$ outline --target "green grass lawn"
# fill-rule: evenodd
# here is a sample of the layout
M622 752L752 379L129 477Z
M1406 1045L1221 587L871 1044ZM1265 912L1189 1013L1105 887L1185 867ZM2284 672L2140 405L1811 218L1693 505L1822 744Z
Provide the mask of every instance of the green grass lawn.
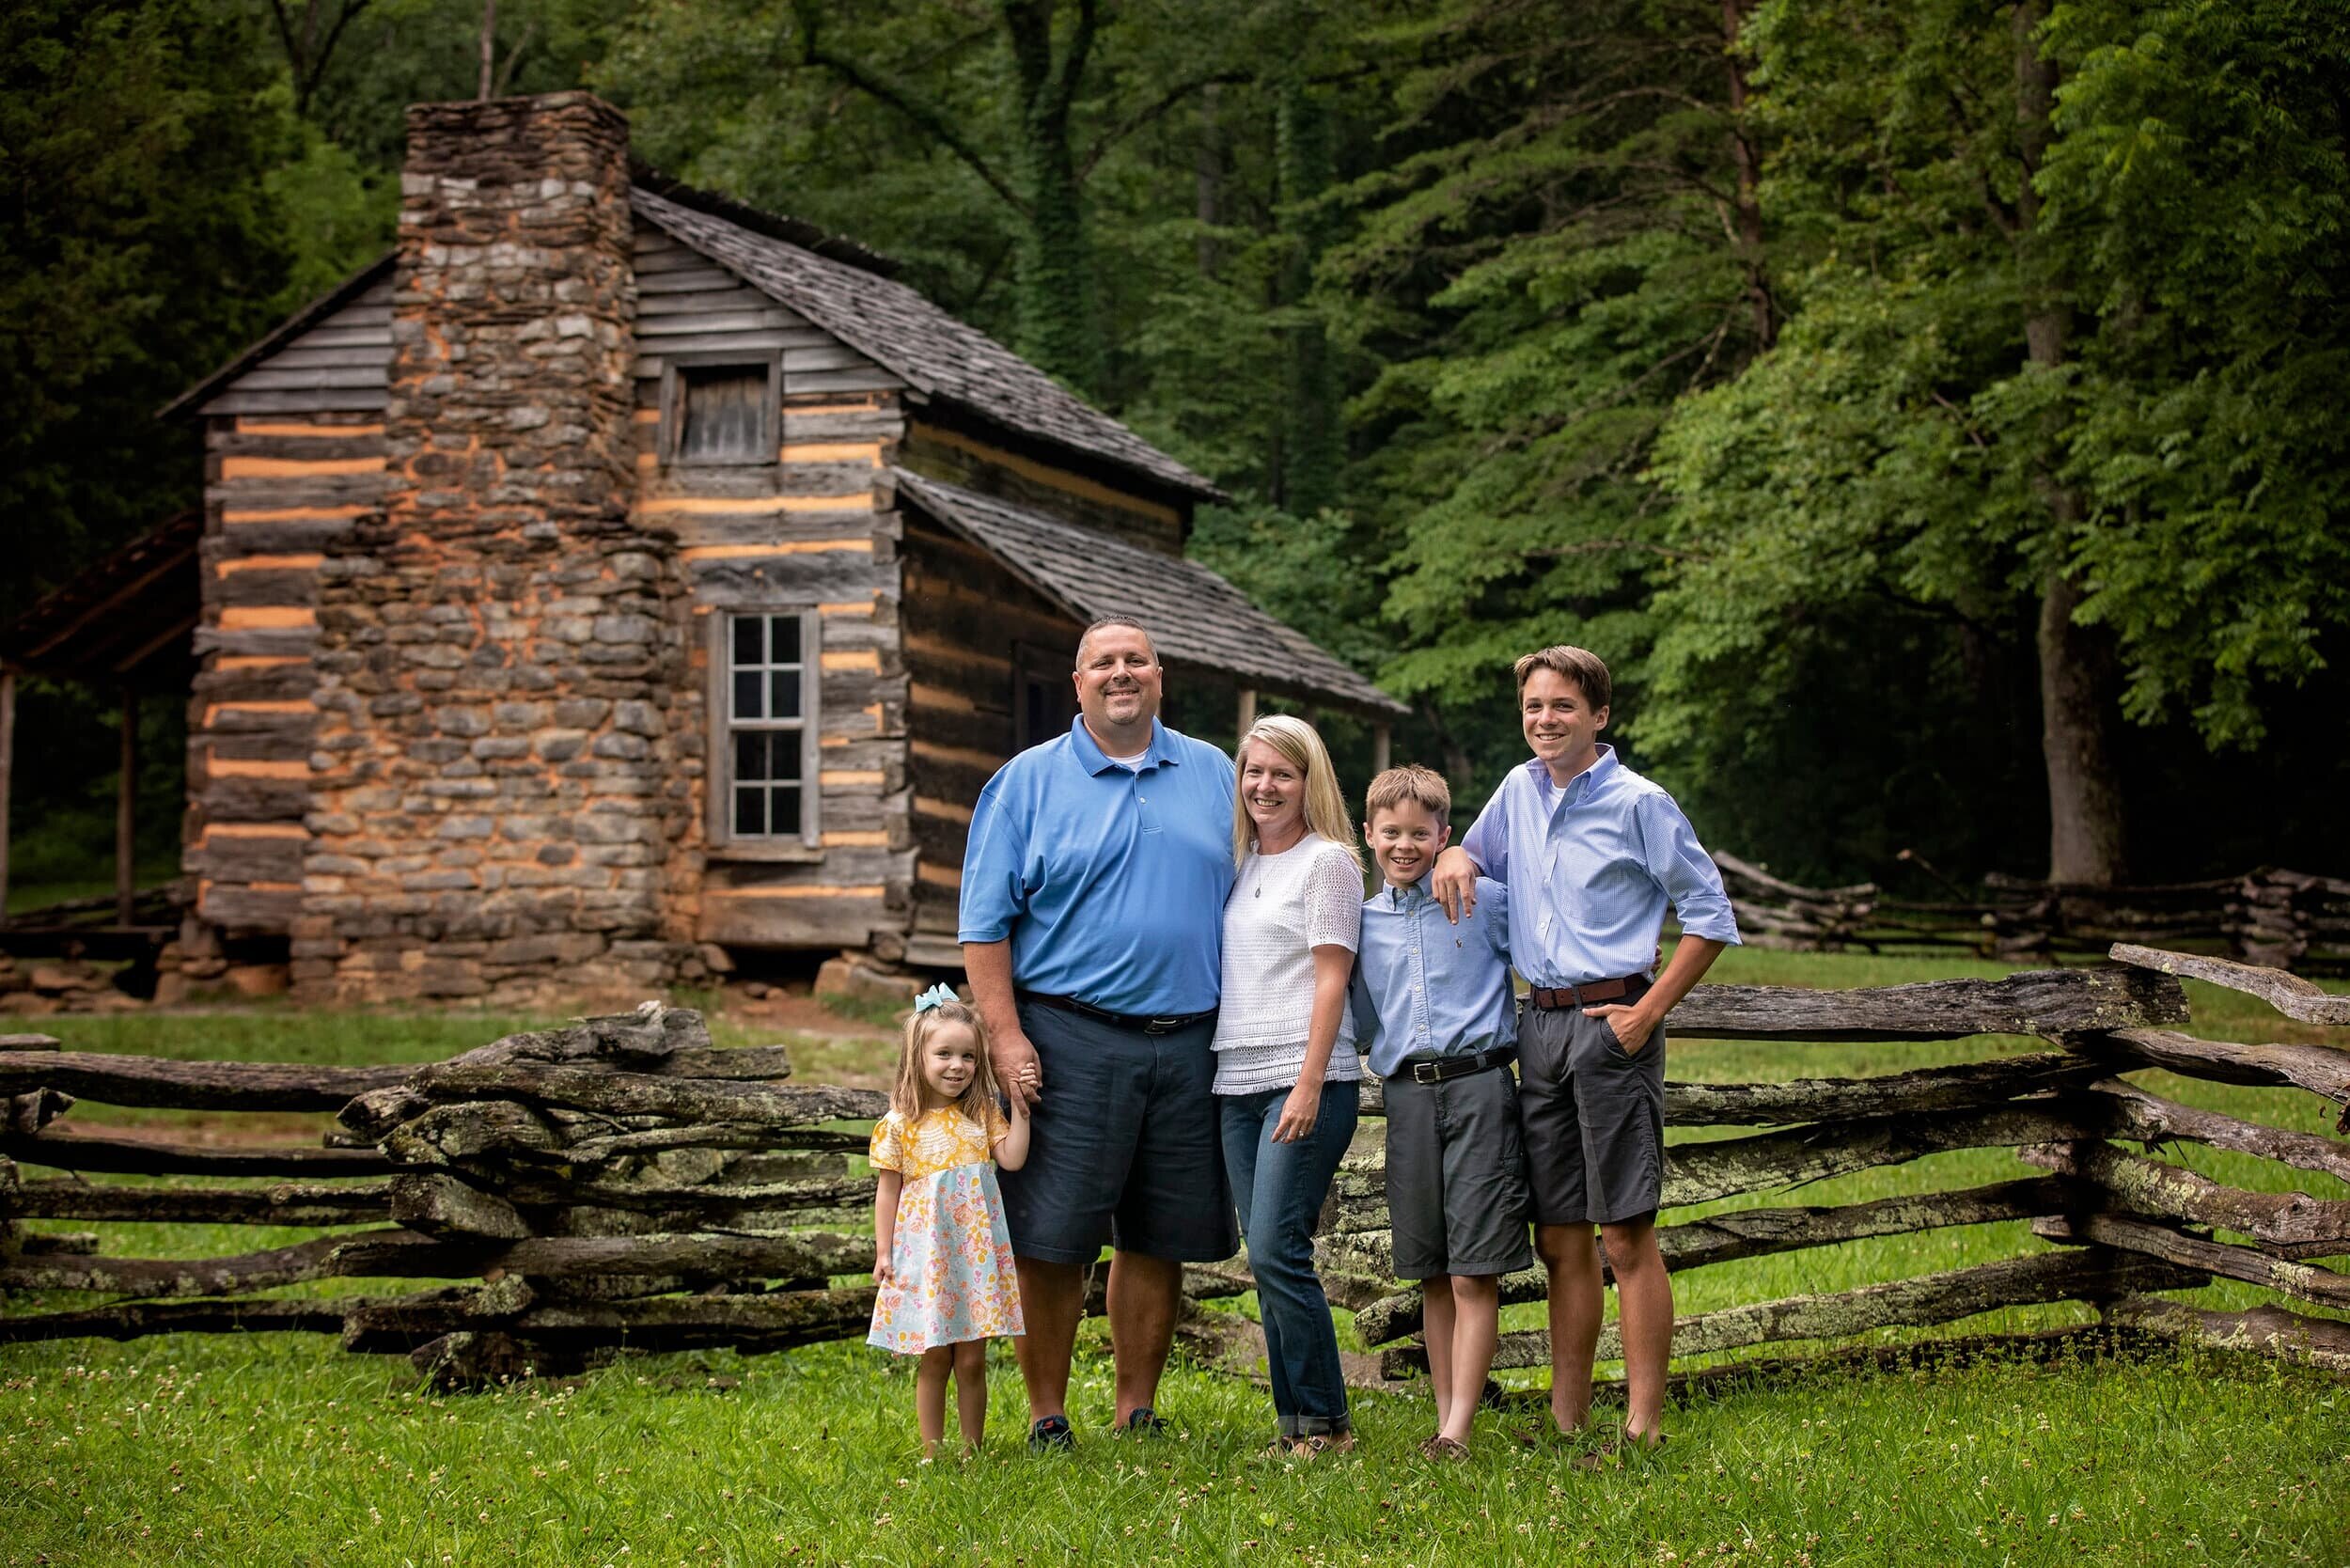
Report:
M1161 1399L1182 1438L1143 1448L1100 1435L1110 1411L1106 1342L1097 1323L1081 1341L1075 1456L1031 1461L1017 1444L1025 1412L1009 1356L997 1347L990 1452L971 1463L916 1463L907 1369L858 1344L749 1359L727 1354L628 1360L572 1385L442 1398L424 1391L403 1360L351 1357L319 1338L185 1336L0 1348L0 1562L992 1562L1264 1560L1341 1563L1634 1562L2350 1562L2350 1385L2244 1358L2182 1352L2143 1364L2017 1365L1732 1388L1675 1409L1669 1453L1652 1466L1592 1476L1507 1440L1512 1417L1487 1416L1479 1456L1463 1468L1433 1472L1413 1455L1428 1407L1410 1392L1357 1396L1363 1447L1352 1459L1280 1465L1254 1457L1271 1429L1269 1398L1253 1385L1179 1364ZM267 1009L43 1020L70 1047L255 1059L422 1061L533 1021L463 1012L323 1014ZM2038 1247L2023 1226L2000 1224L1732 1262L1675 1278L1683 1312L1949 1268ZM1896 1071L2026 1044L1978 1040L1960 1046L1688 1043L1671 1047L1674 1077L1727 1080ZM2006 1151L1961 1152L1715 1206L1836 1202L2028 1174ZM1842 986L2003 971L1951 960L1861 959L1732 951L1717 980ZM2155 1092L2288 1127L2330 1132L2326 1107L2299 1091L2234 1089L2139 1074ZM315 1232L178 1226L106 1228L111 1250L187 1257L277 1245ZM2234 1039L2350 1041L2280 1021L2250 1000L2191 985L2198 1032ZM2340 1183L2183 1145L2169 1153L2230 1183L2341 1198ZM82 1106L73 1122L175 1121L192 1137L230 1137L256 1119ZM804 1077L876 1070L887 1042L808 1041ZM1991 1313L1941 1333L2085 1322L2085 1308ZM713 1032L733 1044L776 1037L721 1012ZM2264 1293L2224 1284L2194 1294L2206 1305L2248 1306ZM333 1281L306 1289L332 1295L413 1288L409 1282ZM0 1310L55 1309L86 1297L13 1297ZM315 1130L322 1118L268 1118L286 1136ZM1515 1308L1509 1325L1538 1325L1540 1308Z

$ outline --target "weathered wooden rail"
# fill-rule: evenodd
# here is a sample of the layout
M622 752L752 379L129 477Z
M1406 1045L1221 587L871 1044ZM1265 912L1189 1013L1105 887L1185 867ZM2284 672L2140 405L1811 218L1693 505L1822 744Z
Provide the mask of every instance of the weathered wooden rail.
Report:
M782 1047L714 1048L698 1015L649 1003L635 1013L512 1037L426 1068L352 1069L185 1062L59 1051L22 1036L0 1042L0 1290L101 1292L119 1299L67 1310L0 1316L0 1341L187 1331L334 1331L353 1351L404 1354L450 1385L578 1369L620 1353L727 1345L756 1352L862 1335L870 1310L870 1177L851 1164L885 1098L875 1091L793 1084ZM1856 1078L1667 1086L1667 1122L1735 1131L1669 1148L1664 1197L1675 1211L1967 1148L2014 1148L2035 1171L1973 1187L1826 1206L1777 1204L1681 1218L1659 1231L1671 1270L1965 1225L2024 1221L2049 1247L1991 1262L1841 1292L1736 1305L1682 1320L1676 1351L1694 1356L1942 1325L2004 1307L2079 1300L2099 1307L2108 1345L2197 1337L2350 1372L2350 1325L2270 1306L2237 1315L2207 1312L2155 1294L2235 1278L2321 1308L2350 1307L2350 1278L2317 1261L2350 1255L2350 1197L2239 1191L2158 1156L2160 1145L2196 1141L2350 1183L2350 1143L2174 1104L2122 1076L2148 1066L2226 1083L2291 1086L2350 1108L2350 1051L2317 1044L2240 1044L2195 1038L2177 972L2247 991L2305 1023L2350 1023L2350 1003L2289 976L2203 957L2117 947L2118 965L1849 992L1702 986L1673 1015L1675 1037L1940 1043L1985 1035L2038 1037L2050 1048ZM1374 1082L1362 1090L1367 1131L1333 1188L1319 1243L1326 1282L1393 1378L1421 1367L1419 1294L1392 1279ZM217 1110L337 1110L326 1146L215 1149L73 1130L58 1121L77 1100ZM198 1261L113 1256L92 1233L26 1233L23 1219L90 1224L214 1222L332 1231L292 1244ZM293 1300L255 1294L328 1279L425 1282L401 1294ZM1245 1262L1185 1271L1194 1303L1249 1290ZM1546 1337L1514 1332L1501 1343L1500 1366L1546 1365ZM1544 1278L1536 1269L1502 1280L1505 1302L1540 1301ZM1831 1364L1895 1364L1897 1350L1872 1346L1831 1352ZM81 1173L196 1178L189 1182L86 1182ZM2011 1338L2017 1355L2044 1353L2044 1336ZM27 1176L20 1163L75 1174Z
M2350 880L2267 868L2204 882L2112 888L2038 884L2007 877L1972 890L1946 884L1948 898L1897 898L1874 882L1817 888L1789 882L1728 854L1715 855L1747 938L1760 945L1810 950L1950 948L2005 960L2048 961L2058 954L2095 953L2117 942L2201 949L2282 969L2328 974L2350 973Z

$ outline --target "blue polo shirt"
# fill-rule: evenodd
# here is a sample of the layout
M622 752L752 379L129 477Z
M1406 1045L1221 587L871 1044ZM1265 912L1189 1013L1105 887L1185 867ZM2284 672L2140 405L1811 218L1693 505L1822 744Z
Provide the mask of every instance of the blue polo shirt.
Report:
M1067 734L1026 750L1005 764L984 789L973 812L961 884L959 940L969 944L1010 940L1014 984L1021 990L1071 996L1105 1010L1142 1016L1204 1012L1219 1001L1222 912L1235 874L1232 841L1236 775L1230 757L1152 720L1149 750L1134 768L1109 760L1077 716Z

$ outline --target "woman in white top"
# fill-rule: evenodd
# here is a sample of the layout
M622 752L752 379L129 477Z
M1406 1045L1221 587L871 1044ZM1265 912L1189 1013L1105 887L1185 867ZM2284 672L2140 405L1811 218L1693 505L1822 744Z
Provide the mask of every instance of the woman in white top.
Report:
M1274 1450L1304 1456L1355 1445L1334 1327L1312 1256L1312 1230L1355 1128L1360 1076L1346 996L1363 913L1363 872L1353 828L1324 744L1309 724L1277 714L1257 722L1239 746L1234 842L1238 870L1223 923L1221 996L1214 1043L1224 1156L1257 1287L1279 1429Z

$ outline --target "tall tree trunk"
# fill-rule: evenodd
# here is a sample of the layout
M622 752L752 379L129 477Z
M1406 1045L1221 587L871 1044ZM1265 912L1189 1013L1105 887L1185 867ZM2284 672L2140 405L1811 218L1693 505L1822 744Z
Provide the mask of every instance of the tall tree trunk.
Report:
M2042 454L2038 487L2049 510L2050 543L2037 633L2043 718L2042 742L2050 811L2049 880L2106 887L2121 882L2126 870L2123 796L2109 733L2118 711L2110 639L2102 630L2078 622L2079 588L2064 572L2082 512L2078 496L2057 478L2053 440ZM2029 362L2051 372L2064 364L2070 315L2061 281L2039 243L2040 202L2033 184L2049 143L2057 69L2040 54L2036 34L2045 15L2045 0L2027 0L2013 8L2019 145L2022 160L2017 245L2028 314L2025 328Z
M1307 516L1337 503L1344 452L1336 373L1323 324L1308 308L1312 275L1325 241L1326 220L1313 203L1327 192L1336 175L1329 110L1301 84L1292 82L1283 87L1278 106L1277 131L1281 200L1287 210L1283 221L1292 243L1280 298L1290 316L1285 415L1277 476L1277 501L1290 511Z
M1220 96L1218 85L1211 83L1200 90L1199 133L1194 150L1195 216L1201 228L1196 243L1197 270L1202 278L1214 279L1220 265L1220 248L1213 230L1223 226L1224 166L1222 134L1219 122Z
M1057 59L1053 35L1057 0L1006 0L1001 8L1021 97L1017 177L1027 210L1015 262L1021 352L1083 391L1097 387L1102 370L1101 340L1083 192L1071 138L1070 110L1093 35L1093 7L1082 4L1074 36Z
M1722 0L1721 10L1731 122L1728 140L1736 178L1732 229L1746 280L1750 323L1758 353L1775 343L1777 309L1764 262L1762 214L1759 200L1759 155L1747 117L1748 87L1738 47L1745 17L1743 0Z

